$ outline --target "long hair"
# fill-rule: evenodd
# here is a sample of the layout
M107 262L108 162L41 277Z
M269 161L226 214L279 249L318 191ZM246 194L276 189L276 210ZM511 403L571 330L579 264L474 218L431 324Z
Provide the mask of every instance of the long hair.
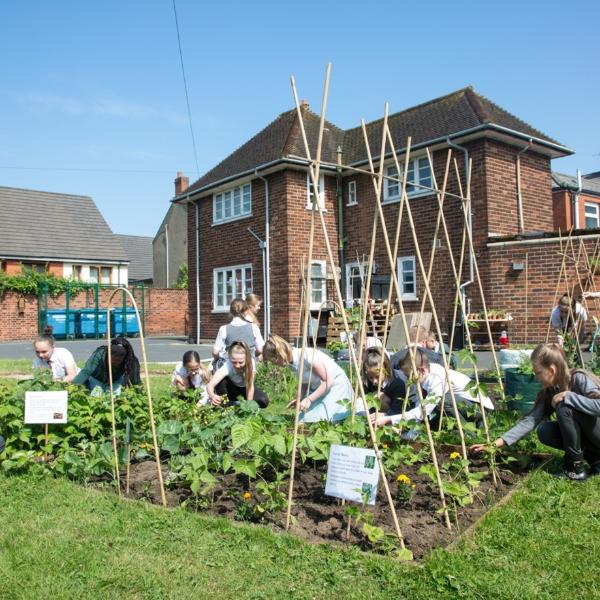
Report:
M539 344L534 350L531 356L532 365L548 369L552 366L556 369L556 374L552 386L542 389L538 394L534 405L534 409L540 404L544 404L544 415L548 416L553 412L552 399L556 393L569 390L571 375L566 355L563 349L557 343L550 343L546 344Z
M190 350L185 352L182 358L182 362L183 366L187 369L187 365L191 363L197 363L199 366L200 377L203 383L208 383L211 377L211 373L209 369L206 365L202 363L199 355L197 351Z
M111 355L123 357L123 388L132 385L137 385L141 383L140 374L140 365L138 360L131 345L127 339L122 337L116 337L111 340ZM108 360L108 350L106 353L106 368L109 369Z
M252 356L248 345L242 341L234 341L227 349L230 360L233 353L237 351L242 351L245 355L244 378L247 390L252 385L254 377L254 369Z
M257 325L259 325L258 319L252 308L257 305L261 304L263 302L262 298L258 295L254 293L251 293L246 296L245 300L247 304L249 309L246 314L246 320L247 320Z
M230 305L230 321L237 317L249 322L246 315L249 309L248 303L244 299L240 298L235 298Z
M363 382L368 383L367 372L369 369L376 368L383 373L382 381L389 380L391 376L391 366L390 361L386 353L379 348L373 347L366 350L362 365L362 370Z
M263 348L263 360L266 362L274 362L286 364L292 363L293 357L291 345L281 337L275 334L270 334Z

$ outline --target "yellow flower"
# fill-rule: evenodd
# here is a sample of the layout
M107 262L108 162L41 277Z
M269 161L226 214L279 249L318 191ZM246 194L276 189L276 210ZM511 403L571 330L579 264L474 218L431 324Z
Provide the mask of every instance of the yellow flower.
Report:
M383 443L382 446L383 449L388 449L389 447L389 445L385 443Z
M461 457L460 453L456 451L450 454L449 458L452 460L460 459Z
M397 482L401 484L407 485L411 485L411 480L408 476L404 474L400 474L397 478Z
M245 493L244 491L243 497L244 501L248 501L252 498L252 494L248 491L246 491Z

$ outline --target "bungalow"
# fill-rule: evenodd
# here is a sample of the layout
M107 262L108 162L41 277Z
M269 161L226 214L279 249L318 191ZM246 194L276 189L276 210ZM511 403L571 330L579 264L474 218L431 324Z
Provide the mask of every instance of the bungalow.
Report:
M560 254L548 240L529 240L531 231L554 231L550 160L573 152L468 87L389 116L389 128L401 160L409 136L413 137L408 174L408 195L425 263L436 245L436 255L431 286L442 328L451 329L455 287L447 252L459 253L463 228L463 214L460 199L448 195L444 203L444 214L450 229L451 250L441 236L434 240L437 199L430 189L434 173L438 184L442 181L449 148L457 159L463 188L467 165L472 162L470 219L472 223L475 256L481 271L485 292L490 304L514 312L512 339L542 338L559 272L547 272L548 257ZM265 313L261 316L265 329L290 338L299 335L302 294L302 278L306 258L311 206L316 194L307 172L307 160L295 109L282 114L174 199L188 206L189 313L192 339L213 338L226 319L231 298L253 291L265 297ZM312 289L311 308L316 309L334 300L332 278L340 278L347 305L357 301L362 291L360 273L369 253L375 198L370 176L359 171L369 166L361 127L344 130L326 121L323 144L323 163L317 196L331 241L337 246L336 265L329 265L320 224L317 229L311 272ZM411 234L404 228L396 268L406 311L418 311L425 291ZM376 236L375 273L370 293L373 298L386 298L390 283L390 267L381 235ZM391 238L396 228L401 186L386 179L382 198L386 223ZM373 121L366 126L375 163L383 160L386 175L398 175L390 152L379 158L382 121ZM473 262L468 256L461 281L473 310L478 307L479 298L473 275ZM302 102L303 118L314 157L320 119ZM538 308L528 305L528 278L536 282ZM530 250L531 256L527 273L510 267ZM452 169L446 190L458 194L459 180ZM424 149L432 151L433 175Z
M51 273L57 276L94 283L127 285L129 259L119 239L114 235L91 197L7 187L0 188L0 270L10 275L20 273L24 266L38 271Z

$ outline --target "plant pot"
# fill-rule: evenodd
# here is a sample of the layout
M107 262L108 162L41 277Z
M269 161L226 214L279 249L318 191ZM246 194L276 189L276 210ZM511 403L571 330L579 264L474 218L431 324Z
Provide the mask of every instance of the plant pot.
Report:
M508 408L519 412L525 414L531 411L541 387L540 383L536 380L534 374L523 374L514 368L509 368L505 370L505 394L512 397L507 403ZM521 398L514 398L519 395Z

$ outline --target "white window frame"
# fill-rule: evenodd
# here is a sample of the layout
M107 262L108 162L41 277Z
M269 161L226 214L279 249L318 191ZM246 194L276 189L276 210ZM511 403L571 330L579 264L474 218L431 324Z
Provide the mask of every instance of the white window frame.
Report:
M365 262L361 262L353 261L355 262L346 263L346 289L345 291L346 303L349 308L357 304L356 299L353 297L351 281L351 273L352 269L357 268L360 273L361 266L365 275L368 264ZM362 293L364 293L363 284L361 280L361 299L362 297Z
M313 260L311 264L311 271L310 275L311 279L311 310L319 310L327 301L327 284L326 261L320 260ZM312 270L312 266L319 266L321 271L321 277L318 278L321 283L320 291L321 297L319 301L315 297L315 287L314 282L317 278L313 277Z
M407 197L411 198L433 194L431 190L423 189L413 186L410 190L411 184L420 184L427 180L426 186L432 187L432 174L427 156L424 157L417 157L409 161L409 173L408 177L411 177L411 168L412 170L412 179L407 179ZM395 174L396 166L395 163L385 167L384 172L386 176L384 180L384 187L383 202L400 202L400 193L402 185L402 178L403 162L400 166L400 175ZM420 173L420 168L426 165L429 169L429 175L421 180ZM398 182L392 181L386 177L398 177ZM395 190L390 193L390 189Z
M252 216L252 187L251 183L247 183L213 194L213 225L235 221Z
M401 299L409 301L418 299L417 292L417 280L415 256L404 256L402 257L398 257L397 262L397 274L401 295ZM406 292L405 289L406 282L404 273L412 272L413 282L413 292ZM404 271L404 261L411 261L412 265L412 269L408 271Z
M357 199L356 182L356 180L348 181L347 189L348 191L348 197L347 206L352 206L357 205Z
M319 176L319 190L318 209L326 213L325 204L325 180L324 175L322 172ZM306 192L307 199L306 210L312 210L312 179L309 172L307 175L307 181Z
M596 203L585 202L584 207L584 212L585 228L596 228L600 227L600 205ZM596 224L593 226L588 226L587 221L588 218L592 218L596 220Z
M217 313L228 312L232 300L237 297L244 298L253 291L253 267L251 263L246 264L235 265L213 269L213 308L212 312ZM239 290L235 289L235 283L230 294L228 294L227 287L227 283L228 277L235 278L235 271L241 271L241 280L243 289ZM248 278L248 271L249 273L250 286L245 285ZM219 292L219 282L222 287Z

